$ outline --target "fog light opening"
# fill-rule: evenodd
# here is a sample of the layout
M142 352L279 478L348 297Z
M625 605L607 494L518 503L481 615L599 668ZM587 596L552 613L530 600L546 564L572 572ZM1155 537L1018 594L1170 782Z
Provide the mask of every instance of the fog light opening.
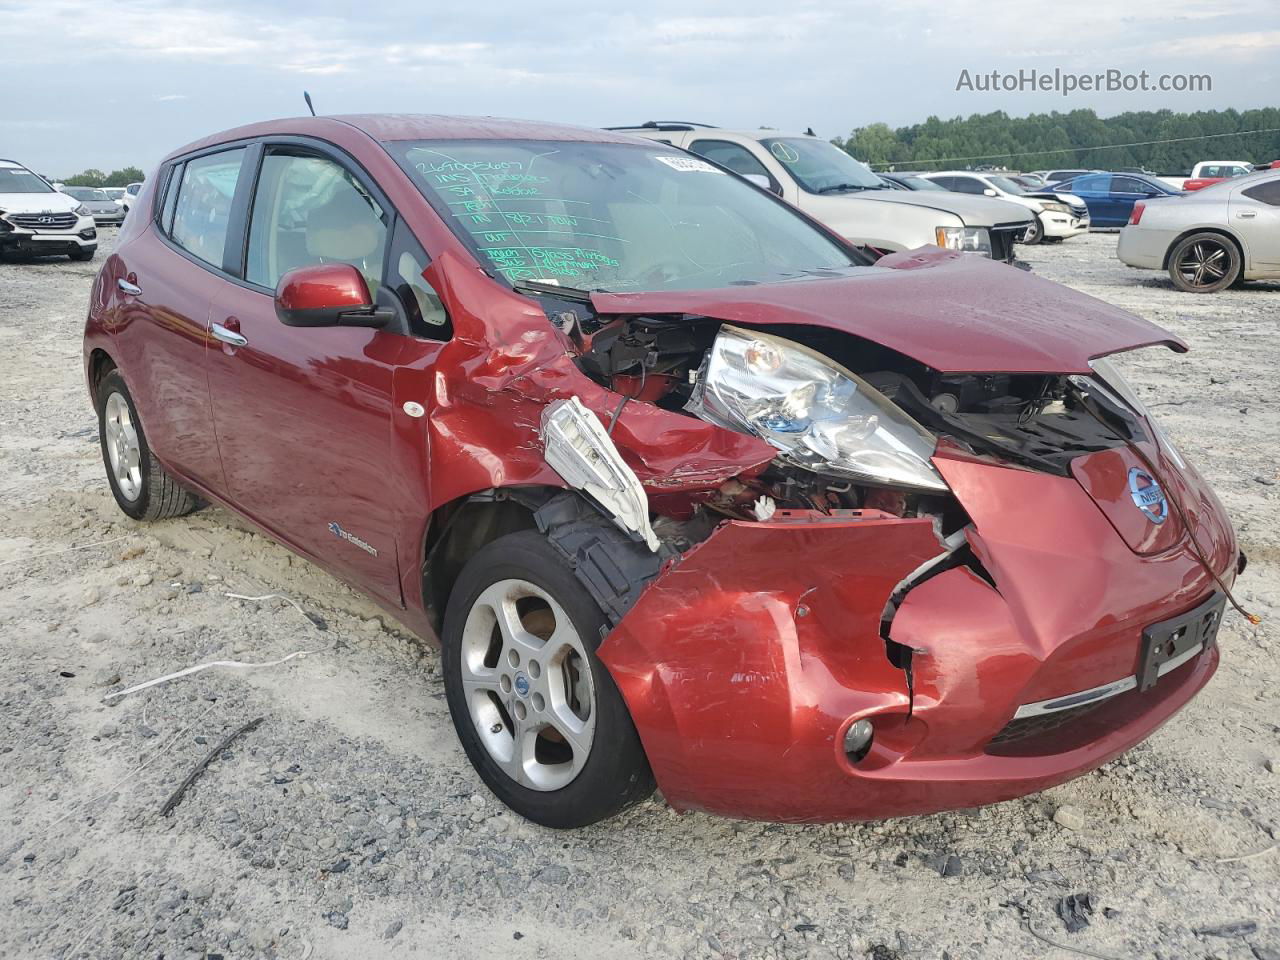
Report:
M870 751L874 738L874 728L870 720L862 719L850 725L845 734L843 744L845 752L851 763L857 763L864 759Z

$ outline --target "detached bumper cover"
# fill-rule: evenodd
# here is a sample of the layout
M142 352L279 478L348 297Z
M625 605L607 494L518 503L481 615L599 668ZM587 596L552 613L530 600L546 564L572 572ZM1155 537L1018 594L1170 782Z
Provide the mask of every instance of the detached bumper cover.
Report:
M781 822L877 819L990 803L1045 789L1098 767L1150 735L1208 682L1219 660L1215 645L1170 670L1149 691L1127 691L1081 711L1058 711L1051 719L1015 719L1021 707L1137 674L1144 628L1193 609L1213 593L1213 585L1183 542L1156 557L1135 554L1076 480L939 455L934 461L974 520L969 542L997 587L966 566L951 568L910 590L892 622L891 638L912 650L911 677L890 663L879 627L886 601L899 579L942 550L929 524L868 513L863 519L726 523L653 583L599 649L634 717L661 790L673 807ZM1180 480L1206 551L1226 579L1234 568L1236 542L1215 501L1201 499L1198 477ZM842 752L844 731L862 717L872 720L877 734L870 755L855 765Z

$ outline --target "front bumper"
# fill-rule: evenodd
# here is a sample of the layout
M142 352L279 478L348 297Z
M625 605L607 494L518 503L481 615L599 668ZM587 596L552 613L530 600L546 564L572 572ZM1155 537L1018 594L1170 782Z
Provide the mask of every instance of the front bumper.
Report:
M992 803L1044 789L1094 769L1146 738L1203 687L1218 665L1216 646L1172 669L1149 690L1124 692L1082 711L1060 711L1048 722L1025 724L1019 709L1135 674L1143 628L1198 606L1214 588L1184 541L1160 555L1142 556L1129 548L1075 480L941 455L934 461L973 519L968 542L995 587L970 566L956 566L912 588L896 613L889 637L910 652L910 673L890 662L879 621L897 581L942 550L928 522L866 511L836 518L781 513L766 523L727 522L655 581L598 650L631 710L660 788L673 807L747 818L799 822L879 819ZM1229 582L1236 555L1234 536L1215 501L1195 477L1178 479L1214 568ZM844 733L860 718L872 721L876 736L869 755L855 763L843 752Z
M1076 216L1072 214L1047 212L1040 214L1045 236L1059 238L1067 238L1088 232L1091 222L1088 216Z
M66 230L33 230L14 226L8 221L0 222L0 250L40 256L70 253L85 250L96 249L98 241L96 226L92 217L79 217L74 227Z

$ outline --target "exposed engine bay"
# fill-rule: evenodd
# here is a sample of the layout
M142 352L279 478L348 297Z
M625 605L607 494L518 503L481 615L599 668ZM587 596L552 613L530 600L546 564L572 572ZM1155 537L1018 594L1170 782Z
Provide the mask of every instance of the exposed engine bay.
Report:
M767 519L775 509L831 511L872 508L897 516L935 517L940 538L965 526L968 518L928 462L939 442L971 454L1065 477L1074 457L1146 439L1142 423L1130 405L1100 378L1043 374L944 374L880 345L837 330L801 326L747 328L696 315L596 317L580 304L544 300L549 316L580 350L576 362L584 374L623 397L613 415L614 422L629 402L649 403L759 437L778 449L778 456L755 476L736 478L692 498L693 508L664 524L686 523L704 510L718 518Z

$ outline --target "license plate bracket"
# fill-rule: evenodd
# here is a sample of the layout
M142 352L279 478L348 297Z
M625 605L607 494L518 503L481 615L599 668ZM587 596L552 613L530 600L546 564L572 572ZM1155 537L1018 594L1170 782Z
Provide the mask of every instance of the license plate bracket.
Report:
M1139 667L1136 675L1138 691L1145 691L1154 686L1160 676L1184 662L1200 650L1206 651L1215 643L1225 604L1225 597L1216 591L1210 598L1192 610L1171 619L1147 626L1143 631Z

